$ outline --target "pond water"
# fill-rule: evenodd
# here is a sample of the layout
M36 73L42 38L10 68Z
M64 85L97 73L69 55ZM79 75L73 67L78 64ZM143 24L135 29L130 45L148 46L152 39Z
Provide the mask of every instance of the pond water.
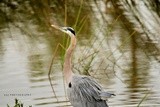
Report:
M109 0L105 2L102 0L83 2L79 0L79 5L75 2L68 1L67 5L60 4L62 2L53 2L50 4L53 9L53 20L60 25L63 25L64 20L67 20L67 25L72 26L77 22L77 28L76 26L78 44L74 52L73 61L73 70L77 73L88 75L90 75L100 83L105 90L115 93L115 97L109 99L108 104L112 107L136 107L139 103L141 107L160 107L160 57L159 48L160 18L155 13L147 8L148 2L139 1L134 8L133 4L126 6L124 1L119 3L126 9L130 10L121 14L122 10L119 8L115 9ZM68 37L60 32L47 26L44 26L46 16L45 15L47 8L38 8L38 6L46 6L41 4L34 7L31 1L26 1L24 2L11 2L13 6L7 5L7 2L0 2L1 7L0 12L1 16L0 21L0 80L0 106L3 107L14 104L14 99L17 98L26 105L31 105L34 107L71 107L66 95L65 88L65 84L63 80L62 64L63 60L64 50L63 48L59 48L53 63L52 68L51 76L55 94L53 92L48 77L48 73L52 58L58 44L62 44L66 49ZM67 10L67 18L65 18L65 10ZM38 22L38 17L44 23ZM125 20L130 19L132 23ZM135 17L141 19L137 21ZM56 3L59 3L58 7ZM116 14L118 10L119 14ZM43 12L41 14L37 12Z

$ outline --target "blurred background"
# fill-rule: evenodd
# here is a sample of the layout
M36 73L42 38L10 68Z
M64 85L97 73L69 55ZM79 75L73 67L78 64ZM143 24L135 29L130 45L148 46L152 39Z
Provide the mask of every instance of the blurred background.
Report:
M111 107L160 107L160 26L160 0L81 0L1 0L0 3L0 106L3 107L14 104L14 99L17 98L23 102L25 106L30 105L34 107L71 107L66 95L62 69L64 52L69 43L69 38L61 32L51 28L51 24L62 26L70 26L75 29L78 42L73 58L73 70L77 73L91 76L99 82L105 90L115 93L115 97L111 98L108 102ZM51 72L51 80L55 93L53 93L48 77L49 68L55 51L56 51L55 58L53 61ZM59 43L62 47L56 48Z

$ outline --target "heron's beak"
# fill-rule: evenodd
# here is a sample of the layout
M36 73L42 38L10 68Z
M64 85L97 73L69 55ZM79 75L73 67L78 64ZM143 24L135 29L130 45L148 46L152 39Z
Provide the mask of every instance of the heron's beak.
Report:
M51 26L56 29L59 30L60 30L60 27L57 26L52 24Z
M63 32L66 33L66 29L67 31L66 27L60 27L52 24L51 26L54 28Z

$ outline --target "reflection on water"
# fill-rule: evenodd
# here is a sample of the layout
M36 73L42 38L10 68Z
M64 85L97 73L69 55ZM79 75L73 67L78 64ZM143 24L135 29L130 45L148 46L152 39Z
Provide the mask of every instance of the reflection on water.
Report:
M67 7L68 13L67 12L68 17L67 21L68 25L73 26L76 22L78 27L76 27L78 43L73 59L75 72L90 75L97 79L106 90L114 92L116 96L109 100L109 105L116 107L135 107L144 99L141 105L145 107L159 107L160 105L159 101L160 91L159 92L160 81L159 77L160 73L159 56L160 56L159 49L159 26L160 20L153 9L153 11L148 8L153 5L148 2L130 2L127 0L121 1L109 0L105 2L102 0L98 0L93 2L94 1L83 2L81 9L81 1L76 1L80 3L68 1ZM6 106L6 104L13 105L15 96L27 105L32 105L35 107L65 107L70 105L66 96L62 70L62 53L63 49L59 49L52 68L52 72L51 76L56 96L53 93L48 78L48 71L52 56L56 46L59 42L65 46L67 37L61 33L50 28L48 24L51 16L53 22L62 25L65 15L64 8L66 8L63 2L56 0L53 2L39 2L34 5L34 1L23 1L19 2L14 2L0 1L0 15L3 17L0 17L0 74L0 106ZM78 13L80 13L79 18L78 18ZM149 19L149 21L144 21Z

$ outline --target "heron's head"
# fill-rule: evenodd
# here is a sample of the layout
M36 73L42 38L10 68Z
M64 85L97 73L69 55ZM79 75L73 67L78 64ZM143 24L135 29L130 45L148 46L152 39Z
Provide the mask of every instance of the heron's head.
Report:
M69 35L70 36L75 36L75 32L73 28L69 27L59 27L54 25L50 25L53 27L60 30L61 31Z
M70 36L75 36L75 32L73 28L69 27L61 27L61 31L69 35Z

